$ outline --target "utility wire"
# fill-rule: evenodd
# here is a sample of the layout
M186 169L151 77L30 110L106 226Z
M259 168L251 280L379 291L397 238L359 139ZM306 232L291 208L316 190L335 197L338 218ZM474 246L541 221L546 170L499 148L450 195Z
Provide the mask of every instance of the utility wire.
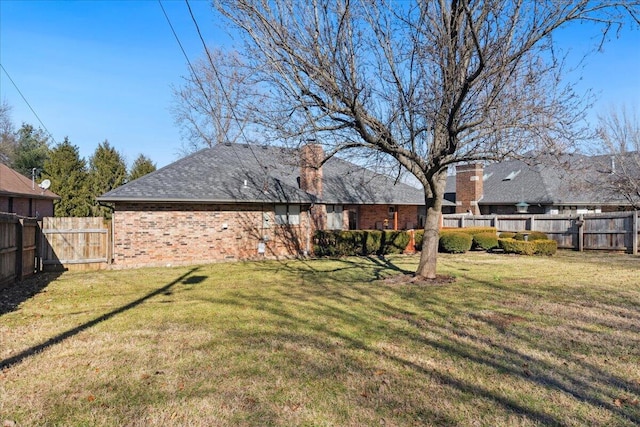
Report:
M57 142L51 133L44 124L38 115L28 101L24 95L10 75L4 66L0 62L0 67L4 72L17 91L31 111L52 140L57 146Z
M189 3L189 0L185 0L188 9L193 22L196 28L198 35L203 46L207 57L223 95L228 105L234 120L237 122L239 126L240 134L249 148L253 156L265 174L267 174L267 170L262 164L262 163L253 150L252 145L247 138L240 121L236 114L231 102L230 97L225 89L225 85L223 83L217 68L212 58L208 48L205 42L198 24Z
M206 90L205 90L204 86L190 60L173 26L167 13L162 4L162 0L158 0L158 3L175 38L186 60L191 72L191 74L199 87L212 113L213 118L221 129L222 126L219 119L214 113L214 108ZM232 146L232 150L245 170L247 169L242 159L235 150L235 147ZM189 10L191 14L191 10L189 6ZM190 15L193 19L193 14Z

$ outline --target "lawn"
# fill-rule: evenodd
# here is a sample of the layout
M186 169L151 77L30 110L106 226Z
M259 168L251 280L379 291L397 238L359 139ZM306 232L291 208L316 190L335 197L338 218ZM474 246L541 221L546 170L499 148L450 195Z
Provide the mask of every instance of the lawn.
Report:
M0 312L0 424L8 426L56 425L65 426L247 426L251 425L360 426L521 426L548 425L633 426L640 422L640 258L624 255L562 252L553 257L522 257L480 253L440 256L439 273L456 277L454 282L431 285L402 283L388 279L418 265L416 256L219 264L189 267L70 273L36 278L40 293Z

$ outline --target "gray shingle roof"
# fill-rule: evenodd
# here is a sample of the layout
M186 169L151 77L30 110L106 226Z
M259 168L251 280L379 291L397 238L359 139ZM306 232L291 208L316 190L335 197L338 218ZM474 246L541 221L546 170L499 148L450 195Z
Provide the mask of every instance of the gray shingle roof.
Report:
M323 193L320 201L299 188L299 158L297 150L279 147L241 144L219 144L213 147L202 150L100 196L98 200L105 202L130 201L143 202L254 203L306 203L317 202L341 204L393 204L424 205L424 192L405 183L396 183L390 178L336 157L329 159L323 166Z
M559 162L551 162L532 165L519 160L512 160L486 165L484 169L483 197L479 203L486 205L494 205L515 204L522 201L532 204L566 204L573 205L618 203L627 204L622 194L606 194L603 190L603 186L595 185L598 180L606 179L610 160L610 156L595 156L573 155L561 158ZM449 176L447 180L446 193L452 195L455 201L455 176ZM511 179L506 178L511 175Z

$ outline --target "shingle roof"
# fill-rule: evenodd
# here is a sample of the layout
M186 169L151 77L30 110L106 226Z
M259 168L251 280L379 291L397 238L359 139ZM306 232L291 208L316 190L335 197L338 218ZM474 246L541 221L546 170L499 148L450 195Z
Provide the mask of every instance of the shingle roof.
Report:
M610 156L595 156L573 155L564 157L558 162L539 163L532 165L520 160L511 160L485 165L484 170L483 197L478 203L488 205L515 204L522 201L532 204L588 204L627 203L622 194L607 194L603 192L603 186L594 185L598 180L607 179L608 165L610 161ZM446 193L455 195L455 176L449 176L447 180Z
M424 205L424 192L405 183L395 183L391 178L371 171L334 156L323 165L323 192L320 200L300 189L299 180L300 175L298 150L272 146L262 146L242 144L219 144L213 147L202 150L100 196L98 200L105 202L130 201L140 202L255 203L307 203L316 202L342 204L391 204Z
M32 180L5 165L0 163L0 195L14 197L22 197L36 199L49 199L53 200L60 199L60 197L49 190L44 190L36 185L34 187Z

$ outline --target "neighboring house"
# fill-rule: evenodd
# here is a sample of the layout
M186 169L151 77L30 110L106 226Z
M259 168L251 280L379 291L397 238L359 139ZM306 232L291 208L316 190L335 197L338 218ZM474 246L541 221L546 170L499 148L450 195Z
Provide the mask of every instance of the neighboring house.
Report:
M26 217L34 217L40 219L44 217L53 216L54 211L53 202L61 198L52 192L41 188L33 180L22 175L16 171L3 164L0 164L0 212L11 213Z
M616 168L615 159L610 156L593 156L573 155L561 158L559 162L540 163L532 165L519 160L511 160L487 165L477 164L467 164L457 166L455 175L448 177L444 198L455 203L455 207L443 208L444 213L502 214L524 213L543 214L576 214L606 212L632 209L632 204L610 183Z
M265 256L292 256L311 252L313 232L318 229L410 229L423 226L424 217L424 192L336 157L331 158L321 165L324 155L321 146L312 143L297 150L279 147L238 144L219 144L191 155L150 174L115 189L99 197L99 201L114 204L113 224L114 236L114 264L122 266L180 264L231 259L247 259Z

